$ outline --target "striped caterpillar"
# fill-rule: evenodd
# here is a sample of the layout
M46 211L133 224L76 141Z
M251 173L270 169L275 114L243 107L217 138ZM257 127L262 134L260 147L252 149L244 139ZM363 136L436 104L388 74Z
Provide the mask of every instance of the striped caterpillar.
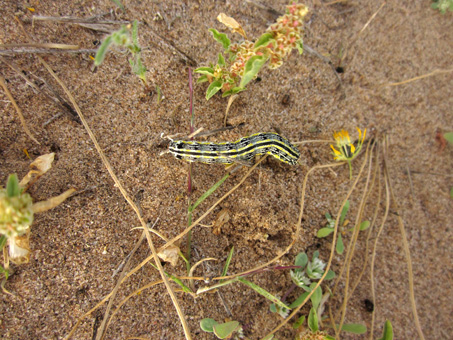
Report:
M211 164L216 163L230 164L234 162L249 162L253 159L255 155L265 154L269 154L283 162L291 165L295 165L300 157L300 151L285 138L275 133L257 133L250 136L242 138L234 142L217 143L207 142L183 141L175 141L171 140L169 146L169 152L173 154L176 158L185 160L191 162L199 162Z

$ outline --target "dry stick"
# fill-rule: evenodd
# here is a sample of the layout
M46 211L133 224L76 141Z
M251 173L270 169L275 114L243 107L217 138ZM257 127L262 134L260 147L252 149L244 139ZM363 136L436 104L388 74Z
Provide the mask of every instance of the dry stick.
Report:
M294 142L291 144L296 145L301 145L309 143L335 143L335 141L329 140L305 140L307 141Z
M363 216L363 213L366 202L366 198L368 194L368 186L370 181L371 175L372 164L374 147L376 146L374 142L371 147L369 159L369 165L367 177L360 206L359 211L356 218L354 232L349 246L347 251L346 258L346 276L345 283L343 304L341 308L341 316L339 326L335 328L336 339L340 340L340 334L344 321L346 315L347 303L351 295L348 291L349 290L350 272L352 259L354 255L355 248L360 230L360 222Z
M174 293L164 272L153 243L148 229L146 223L140 213L139 209L127 193L120 182L103 152L94 135L84 117L74 98L65 85L53 71L47 63L38 55L37 57L48 71L60 85L68 97L78 114L82 122L97 150L104 165L118 188L126 200L135 212L143 227L147 240L160 274L166 286L167 290L176 309L178 315L182 324L186 339L192 339L185 318ZM18 23L29 40L31 40L27 33L23 27L21 22L17 19ZM96 340L100 340L103 332L99 332L97 335ZM101 327L102 329L105 324L106 320L104 317Z
M224 123L224 127L226 127L227 120L229 111L232 104L238 96L238 94L234 94L229 98L225 114Z
M409 291L410 299L413 315L414 316L416 329L420 339L424 340L425 339L420 323L418 316L415 299L414 288L412 263L410 254L410 250L404 225L403 221L399 213L399 209L398 202L394 194L390 176L388 168L387 149L388 145L386 139L384 146L384 167L385 175L388 179L388 184L390 193L392 200L393 209L396 214L401 235L407 264L409 287Z
M54 49L71 50L75 50L79 49L79 45L73 45L54 43L14 43L12 44L0 44L0 48L5 48L30 47L48 49Z
M82 18L65 16L61 17L45 16L33 15L32 22L34 25L34 21L49 21L66 23L81 24L85 23L90 24L128 24L132 22L128 21L124 21L104 20L99 20L97 18L105 15L110 13L105 13L100 15L87 18Z
M346 57L347 57L350 47L356 43L360 36L363 31L368 27L371 22L376 16L381 9L382 9L385 4L386 6L386 1L384 1L378 9L370 18L365 24L362 28L352 40L348 47L349 49L347 49L341 59L342 62Z
M7 96L13 105L17 112L22 126L23 127L25 132L29 137L31 139L38 144L40 144L33 135L30 131L27 126L21 110L14 99L7 87L4 79L1 75L0 78L0 84L3 88Z
M97 52L97 49L50 49L52 50L46 49L24 48L18 48L20 49L8 50L0 50L0 55L10 55L14 56L14 55L27 53L28 54L45 54L66 53L87 53L92 54Z
M369 193L371 193L374 188L376 177L376 172L378 177L377 184L378 182L378 198L376 202L375 209L371 223L368 232L365 244L365 257L363 266L358 278L355 284L351 290L350 297L357 287L360 282L362 277L364 274L367 267L369 256L369 242L372 234L373 228L376 222L380 206L381 201L382 189L380 184L381 182L381 173L379 164L379 149L376 152L377 155L376 160L376 164L374 177L372 181L372 188L370 188Z
M344 271L346 268L350 254L350 252L352 248L353 242L355 238L357 226L357 219L356 221L353 236L351 240L350 246L349 246L345 255L345 261L343 262L338 275L337 274L336 278L333 290L332 288L333 295L335 295L339 283L343 275ZM357 214L357 218L361 217L364 198L362 198L360 207L359 208L359 213ZM368 185L369 181L369 177L368 175L365 189L363 193L364 197L367 192L366 188ZM371 170L371 163L372 157L370 157L370 162L369 173ZM374 149L374 145L373 143L373 147Z
M360 35L368 26L371 22L376 16L378 13L383 7L386 3L386 1L384 1L378 9L370 18L367 22L359 32L358 35Z
M381 225L379 229L375 240L374 245L371 263L370 274L371 288L372 300L374 304L374 309L372 315L372 319L370 333L370 340L373 340L374 325L377 306L375 294L374 279L374 267L376 254L377 244L378 242L388 216L390 204L390 197L388 185L388 178L384 173L384 179L386 190L386 203L385 210Z
M429 73L415 77L404 81L391 83L381 85L381 87L390 86L397 86L412 82L417 80L425 78L436 75L436 74L440 74L453 72L453 69L441 70L442 69L437 69Z
M361 174L365 166L368 152L368 147L367 147L365 159L361 167L357 178L354 182L346 197L340 207L337 213L331 249L331 251L328 262L323 275L318 282L305 299L283 322L266 335L267 338L276 332L286 324L290 319L294 317L310 298L316 290L321 284L324 280L331 266L335 250L335 246L336 238L338 231L338 226L341 212L346 202L349 198L355 188L357 184ZM306 176L304 180L304 187L305 189L306 182L308 178L308 174L313 170L317 168L328 168L336 166L344 165L345 161L340 163L329 164L322 166L314 167L310 169ZM300 220L299 220L298 224L301 224L303 204L301 202L301 212L299 216ZM301 200L304 201L304 189L302 191L302 196Z

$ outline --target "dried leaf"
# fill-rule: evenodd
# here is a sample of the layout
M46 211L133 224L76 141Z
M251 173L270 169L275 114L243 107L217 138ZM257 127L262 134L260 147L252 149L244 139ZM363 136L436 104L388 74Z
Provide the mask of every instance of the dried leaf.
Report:
M222 23L229 28L230 28L233 33L235 32L247 39L245 32L239 23L233 18L228 16L224 13L220 13L217 18L218 21Z
M14 263L18 265L24 264L29 262L30 254L30 249L29 240L30 232L28 231L27 233L21 236L12 237L8 239L9 249L9 259Z
M177 263L179 256L180 248L174 245L172 245L160 251L159 250L158 255L163 261L168 262L174 267Z
M25 187L30 181L32 185L40 176L41 176L49 170L54 159L55 153L51 153L40 156L33 161L30 165L30 170L26 176L21 180L20 185L21 187Z
M33 204L32 209L34 213L38 213L46 211L51 209L59 205L69 197L72 193L76 191L76 189L72 188L60 195L55 197L53 197L47 200L39 202Z
M214 223L213 230L212 229L213 234L218 235L222 232L221 231L222 226L230 220L230 211L227 209L222 209L219 213Z

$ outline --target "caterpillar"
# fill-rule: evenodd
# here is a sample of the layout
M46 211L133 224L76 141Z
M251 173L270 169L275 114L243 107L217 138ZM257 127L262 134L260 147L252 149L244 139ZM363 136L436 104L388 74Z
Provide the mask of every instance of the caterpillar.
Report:
M171 140L169 146L169 152L173 154L176 158L192 162L199 162L211 164L216 163L230 164L234 162L248 162L252 160L255 155L265 154L269 154L283 162L291 165L295 165L300 157L300 151L285 138L276 133L257 133L250 136L242 138L234 142L217 143L207 142L183 141L180 140L176 141Z

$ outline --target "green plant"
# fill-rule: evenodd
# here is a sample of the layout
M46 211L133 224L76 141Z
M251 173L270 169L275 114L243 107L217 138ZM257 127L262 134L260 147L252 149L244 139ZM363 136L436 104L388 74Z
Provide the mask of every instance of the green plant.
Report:
M0 273L4 274L4 279L2 283L2 289L9 275L9 261L18 264L28 263L30 255L30 248L29 244L30 228L34 218L34 214L54 208L60 204L76 190L70 189L58 196L42 202L33 203L31 196L24 191L31 185L41 176L51 168L51 164L54 158L54 154L52 153L37 158L30 166L32 170L19 182L18 178L16 174L9 175L5 189L0 187L0 250L8 246L10 252L3 252L4 256L4 266L0 266Z
M147 70L141 59L141 48L138 42L138 23L136 19L132 25L122 26L119 30L112 33L111 35L107 36L100 46L97 52L94 61L96 67L102 64L109 49L114 45L124 48L133 56L129 61L133 73L137 75L142 80L145 85L148 85L146 77L146 72Z
M344 244L342 239L342 235L345 235L346 231L352 231L353 229L346 230L346 227L349 221L345 220L350 204L347 200L343 208L340 216L339 225L340 232L338 235L336 246L336 252L341 255L344 251ZM333 219L329 213L326 213L325 216L327 220L327 223L325 227L320 229L317 234L317 238L323 238L329 236L334 231L335 223L335 219ZM368 229L370 225L370 221L362 221L359 227L361 231Z
M243 334L242 327L238 321L231 321L223 323L219 323L213 319L209 318L206 318L200 321L200 326L204 331L209 332L213 332L217 338L222 339L234 339L243 338Z
M196 83L207 82L208 80L210 84L206 93L206 99L208 100L217 92L222 91L223 97L235 94L245 90L246 85L252 80L256 78L258 73L268 60L269 62L268 66L271 70L282 66L284 58L296 47L301 55L303 51L302 32L303 19L308 12L307 6L301 4L293 3L287 6L286 14L278 18L276 23L272 25L254 42L245 40L240 43L232 43L226 34L220 33L214 29L208 29L212 33L214 39L221 44L224 50L224 54L220 53L218 56L217 64L198 68L194 71L201 74ZM237 23L231 18L219 16L222 18L222 22L231 27L226 21ZM239 28L235 26L234 31L243 32L242 28L238 24Z
M447 10L452 11L453 11L453 0L432 0L435 1L431 4L431 8L436 9L437 9L443 14L445 14Z

